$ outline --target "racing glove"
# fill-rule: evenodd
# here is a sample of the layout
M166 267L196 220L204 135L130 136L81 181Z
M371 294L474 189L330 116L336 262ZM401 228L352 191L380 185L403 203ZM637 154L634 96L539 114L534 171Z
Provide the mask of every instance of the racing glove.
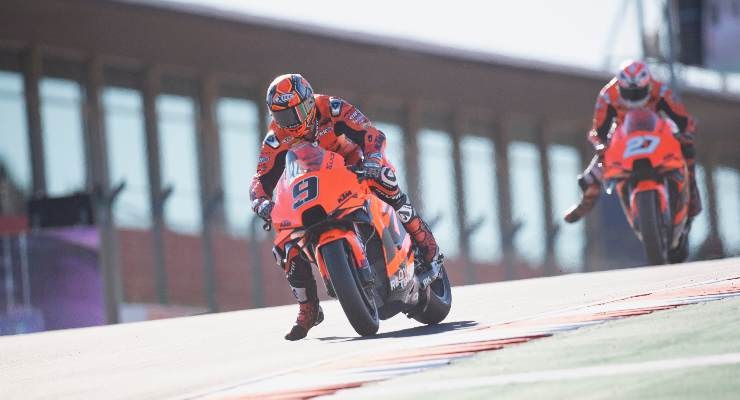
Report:
M372 158L363 162L362 167L363 172L363 176L368 179L376 180L379 178L382 171L382 165Z
M274 206L274 202L268 199L264 198L260 198L254 200L252 204L253 211L261 218L267 222L271 222L271 212Z

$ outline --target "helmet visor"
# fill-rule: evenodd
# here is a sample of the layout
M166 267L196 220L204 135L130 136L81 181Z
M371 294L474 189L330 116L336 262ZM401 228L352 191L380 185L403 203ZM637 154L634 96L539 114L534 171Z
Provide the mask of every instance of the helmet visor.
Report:
M314 107L314 100L312 97L292 108L278 111L272 111L273 118L279 127L290 129L296 128L302 125L310 115Z
M619 89L620 95L624 100L631 101L640 101L646 98L648 94L649 86L641 87L629 87L625 88L620 86Z

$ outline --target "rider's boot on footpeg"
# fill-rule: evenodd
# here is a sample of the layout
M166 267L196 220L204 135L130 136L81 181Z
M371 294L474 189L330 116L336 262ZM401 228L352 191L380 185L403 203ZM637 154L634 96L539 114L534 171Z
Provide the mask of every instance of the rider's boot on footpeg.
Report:
M419 281L423 289L433 282L439 275L443 265L443 255L440 251L439 247L428 225L411 208L411 218L407 218L402 214L401 216L403 225L410 234L421 256L422 263L422 271L419 272Z

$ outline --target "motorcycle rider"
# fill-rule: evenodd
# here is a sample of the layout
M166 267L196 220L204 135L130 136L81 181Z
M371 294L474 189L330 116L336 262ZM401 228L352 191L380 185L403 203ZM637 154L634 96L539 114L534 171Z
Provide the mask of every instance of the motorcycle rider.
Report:
M308 81L299 74L285 74L274 78L267 91L266 101L272 120L262 145L256 172L251 183L250 194L253 212L269 223L273 206L272 193L285 166L285 155L293 145L302 141L314 142L323 148L338 153L344 157L346 164L358 167L361 176L368 180L373 193L396 210L404 227L421 253L424 264L428 266L441 265L443 256L430 229L411 204L409 198L399 188L393 165L385 158L385 135L373 126L366 116L351 104L340 98L314 93ZM290 261L283 266L293 293L299 303L299 313L295 324L285 336L286 340L296 340L304 338L309 330L323 320L323 313L319 304L315 280L309 263L300 257L289 257Z
M695 178L695 156L694 141L695 123L693 118L687 113L683 104L677 100L668 86L662 82L653 79L646 64L640 61L626 61L620 67L619 73L601 89L597 98L592 125L592 129L588 133L587 138L595 148L596 154L582 174L578 176L578 183L583 193L580 203L570 208L564 216L564 220L569 223L576 222L593 208L600 194L604 154L608 146L613 127L621 124L627 111L636 108L647 108L670 118L678 128L677 138L681 145L682 153L687 162L690 180L689 184L690 196L688 213L690 222L703 209Z

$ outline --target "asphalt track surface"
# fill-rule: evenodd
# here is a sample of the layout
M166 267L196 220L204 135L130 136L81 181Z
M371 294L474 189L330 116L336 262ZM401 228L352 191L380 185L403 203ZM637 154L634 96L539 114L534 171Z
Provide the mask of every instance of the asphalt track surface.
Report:
M257 398L282 399L333 396L339 398L377 398L387 390L400 398L418 398L423 393L457 386L478 388L520 382L569 379L582 376L605 377L623 370L665 371L687 367L717 367L740 364L740 353L731 352L703 357L676 357L650 363L615 365L607 371L598 367L560 369L556 378L535 370L499 376L458 376L456 380L431 382L414 386L403 385L409 374L464 366L495 350L540 344L582 328L683 307L687 305L740 297L740 258L713 261L494 283L453 288L453 309L443 324L427 327L401 315L382 322L379 334L370 338L358 339L336 302L323 302L326 320L310 332L307 339L290 343L281 338L295 317L296 305L111 326L0 337L0 399L240 399Z

